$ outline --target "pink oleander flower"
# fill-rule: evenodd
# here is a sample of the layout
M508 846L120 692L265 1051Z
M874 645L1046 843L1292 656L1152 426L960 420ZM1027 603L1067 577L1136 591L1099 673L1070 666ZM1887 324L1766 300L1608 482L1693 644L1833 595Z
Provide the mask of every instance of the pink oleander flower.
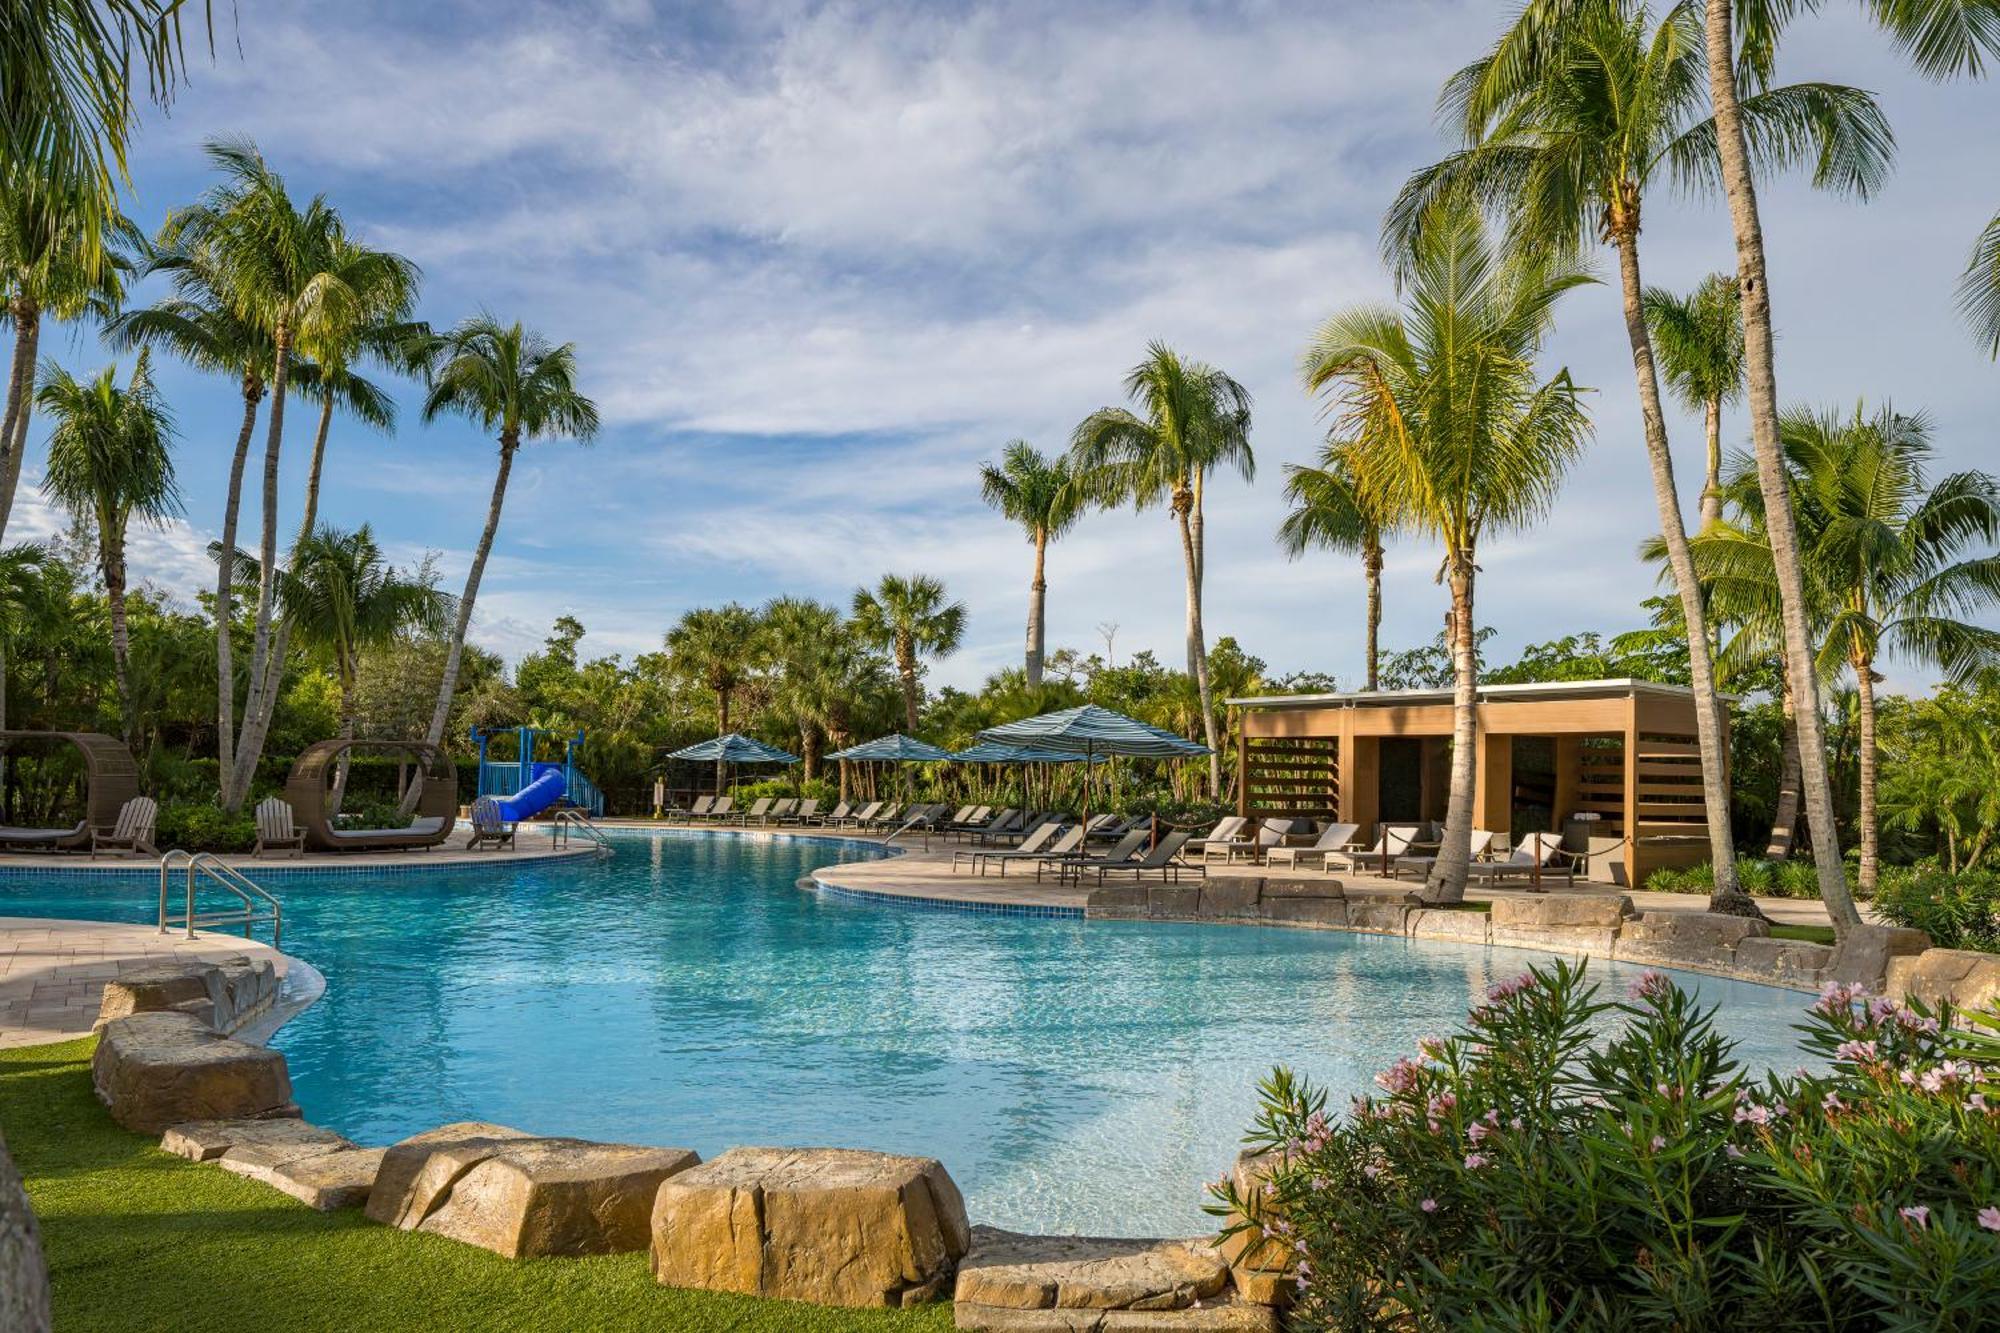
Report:
M1378 1178L1381 1174L1381 1167L1371 1163L1363 1167L1363 1173L1368 1179L1373 1180Z
M1885 996L1877 996L1869 1002L1867 1009L1868 1016L1873 1020L1878 1022L1892 1014L1897 1007L1894 1001Z
M1524 1126L1524 1122L1521 1117L1517 1116L1510 1121L1510 1128L1516 1131L1522 1130Z
M1916 1228L1923 1229L1927 1227L1930 1209L1920 1204L1899 1209L1899 1215L1914 1224Z
M1428 1115L1435 1119L1447 1115L1456 1108L1457 1100L1454 1094L1448 1091L1434 1096L1428 1104Z
M1937 1069L1931 1069L1923 1072L1918 1079L1918 1085L1923 1092L1936 1093L1942 1091L1945 1081L1945 1076Z
M1978 1223L1981 1227L1990 1231L2000 1232L2000 1206L1988 1206L1980 1210L1976 1216Z
M1393 1063L1389 1069L1376 1076L1375 1082L1393 1095L1406 1091L1415 1085L1421 1073L1421 1067L1406 1058L1402 1058Z
M1725 1146L1725 1155L1731 1159L1739 1159L1744 1155L1741 1149L1736 1145L1732 1143Z
M1761 1126L1768 1125L1770 1118L1769 1108L1759 1104L1751 1103L1737 1108L1734 1114L1735 1123L1750 1123Z
M1434 1036L1424 1036L1417 1043L1420 1053L1429 1059L1440 1060L1444 1059L1445 1047L1444 1039Z
M1659 1151L1665 1148L1667 1141L1664 1136L1656 1135L1651 1139L1651 1147L1653 1151Z
M1469 1170L1477 1170L1489 1164L1490 1158L1482 1154L1474 1152L1466 1155L1464 1159L1464 1166Z
M1470 1140L1476 1145L1482 1142L1487 1138L1493 1136L1499 1132L1483 1121L1475 1121L1469 1127L1467 1132Z
M1822 1109L1829 1113L1835 1113L1845 1111L1848 1107L1835 1092L1829 1091L1822 1100Z
M1835 1051L1836 1059L1857 1063L1872 1063L1878 1058L1878 1046L1874 1040L1850 1040L1840 1044Z
M1427 1197L1420 1202L1420 1209L1427 1214L1435 1213L1438 1206L1434 1198ZM2000 1210L1989 1209L1988 1212L2000 1212Z
M1533 988L1536 983L1533 974L1524 972L1512 978L1495 984L1488 989L1487 1000L1493 1003L1502 1001Z
M1976 1092L1967 1097L1968 1105L1973 1109L1981 1111L1988 1111L1988 1104L1983 1093Z

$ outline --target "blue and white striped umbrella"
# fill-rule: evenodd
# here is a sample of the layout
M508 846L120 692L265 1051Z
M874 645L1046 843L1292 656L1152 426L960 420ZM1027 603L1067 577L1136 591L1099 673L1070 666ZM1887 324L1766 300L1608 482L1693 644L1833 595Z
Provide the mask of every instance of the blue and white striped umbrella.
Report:
M791 764L799 762L798 757L738 733L730 733L671 752L667 758L700 762L719 762L734 765L764 763Z
M953 761L969 763L1021 764L1030 763L1065 763L1082 762L1085 756L1080 753L1041 749L1026 746L1008 745L992 741L983 741L970 748L951 755ZM1097 755L1094 762L1106 762L1110 756Z
M1086 705L982 730L978 735L981 740L1084 755L1121 755L1158 758L1196 757L1210 753L1207 747L1097 705Z
M826 755L826 759L865 762L933 762L948 761L954 757L951 753L941 748L899 733L893 733Z

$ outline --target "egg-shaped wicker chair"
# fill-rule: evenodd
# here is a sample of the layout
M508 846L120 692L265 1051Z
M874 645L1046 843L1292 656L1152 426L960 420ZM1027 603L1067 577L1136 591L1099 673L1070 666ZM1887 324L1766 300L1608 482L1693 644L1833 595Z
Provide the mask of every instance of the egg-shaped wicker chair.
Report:
M285 797L310 849L329 852L419 850L442 844L451 834L455 825L458 798L455 766L443 746L420 742L335 739L315 742L300 753L286 780ZM329 783L342 752L409 753L420 766L423 785L412 826L392 829L335 829L326 812Z
M116 738L98 733L82 733L12 730L0 731L0 747L10 748L14 741L59 741L74 747L82 758L86 780L85 816L75 826L59 828L19 828L0 826L0 847L24 850L59 850L88 846L93 828L108 832L115 827L124 805L141 794L137 767L127 746Z

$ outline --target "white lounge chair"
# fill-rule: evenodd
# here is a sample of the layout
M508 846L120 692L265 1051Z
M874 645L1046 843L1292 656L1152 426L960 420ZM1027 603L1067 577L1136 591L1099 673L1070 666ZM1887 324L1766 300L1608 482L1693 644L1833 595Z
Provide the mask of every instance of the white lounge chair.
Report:
M1392 860L1390 878L1399 878L1404 871L1411 871L1421 878L1427 876L1439 858L1435 855L1399 856ZM1488 855L1495 836L1491 830L1473 829L1470 834L1469 845L1470 860L1476 865Z
M1580 855L1562 848L1560 835L1550 833L1534 833L1529 835L1505 857L1483 862L1475 862L1469 869L1469 879L1485 883L1528 880L1532 891L1540 891L1535 885L1556 876L1573 886Z
M1206 861L1219 854L1226 858L1231 848L1245 842L1244 831L1249 819L1243 816L1229 816L1223 818L1204 836L1187 844L1188 850L1198 850L1202 859Z
M1329 851L1325 856L1324 862L1329 871L1338 865L1350 871L1382 873L1385 859L1391 860L1406 853L1418 831L1418 825L1384 825L1374 846L1364 850Z
M1310 861L1316 861L1325 867L1329 853L1346 851L1351 847L1359 826L1354 823L1334 823L1327 826L1310 846L1279 846L1268 849L1265 862L1269 867L1286 866L1296 868Z

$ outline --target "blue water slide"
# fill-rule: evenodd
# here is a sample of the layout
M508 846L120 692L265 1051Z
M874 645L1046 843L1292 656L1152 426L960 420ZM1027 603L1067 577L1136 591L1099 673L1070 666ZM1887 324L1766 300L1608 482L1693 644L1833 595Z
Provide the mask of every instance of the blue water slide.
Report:
M534 766L535 776L527 786L510 795L492 797L503 820L514 822L534 818L564 798L568 786L564 764L539 763Z

